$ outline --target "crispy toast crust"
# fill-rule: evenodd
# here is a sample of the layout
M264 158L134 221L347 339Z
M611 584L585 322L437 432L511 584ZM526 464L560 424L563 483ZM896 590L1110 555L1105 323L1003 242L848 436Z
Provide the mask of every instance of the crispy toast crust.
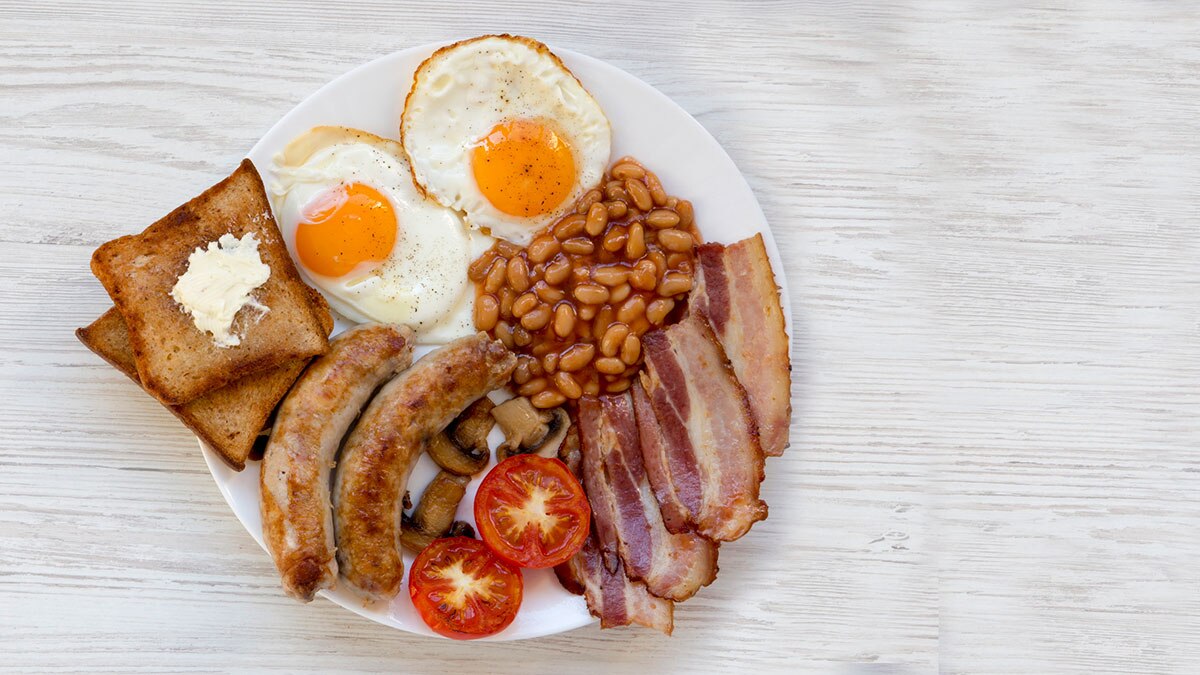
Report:
M327 336L311 309L311 299L289 256L272 215L260 177L250 160L244 160L234 173L136 235L125 236L102 245L92 256L92 270L111 296L128 329L130 346L144 389L166 404L182 404L240 379L296 359L306 359L328 350ZM260 243L260 255L271 270L271 277L253 293L256 299L271 310L260 317L252 310L240 312L234 324L242 335L241 345L223 349L212 343L211 336L195 328L190 316L170 297L170 290L187 268L189 254L228 233L240 238L248 232L255 233Z
M239 471L243 469L258 436L275 408L307 365L309 359L295 359L269 370L254 374L181 405L165 406L194 433L217 452L228 465ZM113 306L89 326L77 330L76 335L83 344L136 383L141 385L132 350L129 333L119 311ZM332 331L333 319L323 298L314 290L310 290L314 313L326 333Z

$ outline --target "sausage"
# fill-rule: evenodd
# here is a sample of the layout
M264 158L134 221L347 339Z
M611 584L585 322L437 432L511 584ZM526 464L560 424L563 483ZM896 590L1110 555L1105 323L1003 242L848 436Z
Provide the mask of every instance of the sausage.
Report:
M501 344L480 333L455 341L425 356L382 388L369 405L347 439L335 474L334 503L338 561L343 578L369 600L389 599L398 592L404 571L400 539L402 504L408 478L427 441L442 430L471 403L507 382L516 364L516 357Z
M414 332L406 326L371 323L347 330L331 341L330 351L310 364L280 406L264 455L260 476L263 537L281 575L284 590L293 597L308 603L318 590L334 587L337 577L333 524L330 501L329 476L338 449L350 425L379 385L411 364Z

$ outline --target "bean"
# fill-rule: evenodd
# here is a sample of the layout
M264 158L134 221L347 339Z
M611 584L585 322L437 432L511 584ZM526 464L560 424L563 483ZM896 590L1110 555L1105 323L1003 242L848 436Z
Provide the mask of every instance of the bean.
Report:
M646 223L657 229L670 228L680 224L681 220L680 215L673 211L666 209L655 209L646 215Z
M532 396L546 389L548 385L548 380L544 377L535 377L517 388L517 393L522 396Z
M543 304L539 304L521 318L521 326L530 331L542 330L550 321L552 317L552 309L547 305Z
M512 306L512 315L518 318L522 318L531 311L538 305L538 299L534 293L530 292L526 292L518 297Z
M667 205L668 197L658 177L653 172L646 172L644 182L655 205L660 206Z
M594 364L595 369L603 374L615 375L623 373L626 368L625 363L618 358L608 357L597 358Z
M635 206L640 210L644 212L649 211L654 203L646 184L639 180L634 178L630 178L625 181L624 186Z
M623 302L629 296L632 291L632 286L628 283L624 283L613 288L610 292L610 302L615 303Z
M635 333L630 333L623 342L620 352L620 357L623 362L630 366L635 365L639 359L641 354L641 342L639 337Z
M560 244L558 240L552 236L544 235L533 240L527 249L527 255L530 260L536 263L543 263L559 252Z
M565 338L573 333L576 323L576 312L573 306L568 303L559 303L555 309L553 329L555 334L561 338Z
M694 240L690 234L684 231L677 229L666 229L658 231L658 240L660 245L667 250L675 252L686 252L691 251L695 244Z
M660 325L664 322L666 317L674 307L675 301L669 298L659 298L654 300L647 306L646 313L646 317L653 325Z
M499 255L506 259L517 255L521 249L516 245L510 242L504 240L500 240L495 244L495 248Z
M520 324L512 327L512 337L514 344L520 347L528 346L532 341L532 336Z
M610 172L613 178L621 180L632 178L642 179L646 174L645 170L639 165L631 161L629 162L621 161L614 166Z
M603 336L600 343L600 352L606 357L613 357L618 353L625 339L630 333L628 325L621 323L614 323L608 327Z
M606 233L602 241L602 248L606 251L616 253L624 248L628 237L626 228L619 226L615 226Z
M577 309L578 318L586 322L592 320L596 315L598 307L595 305L583 305Z
M604 333L610 324L614 323L615 319L615 309L610 305L606 304L599 309L593 321L593 334L598 340Z
M592 189L586 193L579 201L576 211L579 214L584 215L588 213L593 204L600 202L603 198L603 193L597 189Z
M512 306L518 296L516 292L509 288L505 287L500 290L500 313L502 317L506 319L512 317Z
M689 291L692 287L692 277L678 272L668 272L664 277L657 288L657 292L660 296L667 297L678 295Z
M512 376L513 381L519 386L529 382L533 377L533 376L529 369L529 363L518 356L517 366L514 368Z
M611 201L607 203L608 215L610 219L615 219L624 217L628 212L628 207L625 201Z
M530 284L527 263L523 257L517 256L508 261L506 276L509 286L519 292L524 292L529 288Z
M636 335L642 335L649 331L651 327L650 321L644 315L634 320L632 324L630 324L631 332Z
M634 267L631 272L629 282L631 286L640 290L653 290L657 284L657 270L653 261L648 259L641 259Z
M599 383L596 379L591 379L583 385L584 392L588 395L595 396L599 394Z
M632 380L629 378L622 378L606 384L605 389L606 393L620 393L629 389L632 384Z
M645 312L647 304L645 300L642 296L638 295L630 298L623 303L617 312L617 320L625 324L629 324L634 320Z
M584 230L586 219L583 215L575 214L564 217L553 229L554 237L561 241L578 235Z
M475 314L474 319L476 330L489 331L494 328L499 318L499 302L495 295L485 294L478 298L475 304Z
M559 369L563 371L574 372L586 367L591 361L595 353L595 345L588 343L577 343L563 351L559 359Z
M562 249L567 253L580 256L589 255L594 251L595 245L590 239L583 237L573 237L562 242Z
M662 251L658 250L652 250L646 257L653 261L656 269L656 277L660 280L668 269L666 257Z
M593 203L587 213L585 229L588 235L595 237L605 230L608 220L608 214L607 207L599 202Z
M544 390L531 397L530 401L535 408L544 409L554 408L563 404L566 399L564 395L556 391L550 390Z
M605 184L604 191L606 199L610 200L618 200L628 202L629 197L623 186L623 182L619 180L610 180Z
M563 395L569 399L579 399L583 394L582 388L570 373L561 370L554 375L554 383L556 387Z
M694 209L692 203L687 200L679 200L674 208L679 217L679 227L684 228L690 227L694 221Z
M690 266L691 257L690 253L678 252L674 252L667 255L667 264L669 269L678 269L682 266Z
M624 284L629 275L629 268L622 265L604 265L594 267L591 271L591 278L595 281L605 286L614 287Z
M557 286L563 283L568 277L571 271L571 265L569 260L564 256L560 254L555 256L553 260L547 265L544 271L544 279L546 283L553 286Z
M571 269L570 276L572 285L589 282L590 278L590 269L585 265L579 265Z
M607 301L609 297L609 291L604 287L594 283L590 283L577 284L573 290L573 294L576 299L583 303L593 305L601 304Z
M644 255L646 249L645 240L645 233L643 225L639 222L635 221L628 226L628 237L625 247L625 253L627 258L634 261Z
M529 367L531 374L535 377L540 377L545 374L541 364L540 359L530 357L530 363Z
M488 251L472 262L468 269L468 278L472 281L478 283L483 281L492 263L496 257L496 252L490 248Z
M544 372L548 374L554 374L557 369L559 361L559 353L551 351L543 356L541 360Z
M497 258L492 264L486 275L484 283L484 288L485 292L492 293L497 293L504 284L508 261L502 258Z
M557 302L562 300L565 296L564 292L560 289L550 286L543 280L534 283L533 291L541 301L552 305Z
M496 337L510 350L514 348L515 342L511 325L505 321L499 321L495 327L493 332Z

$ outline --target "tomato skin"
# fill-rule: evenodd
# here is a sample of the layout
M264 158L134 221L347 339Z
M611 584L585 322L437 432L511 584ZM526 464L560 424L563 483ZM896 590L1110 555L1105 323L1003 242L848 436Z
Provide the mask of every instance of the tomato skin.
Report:
M484 542L466 537L451 537L435 540L420 553L414 562L409 577L409 591L413 604L426 624L438 634L455 639L475 639L496 634L510 625L515 618L522 600L523 580L521 572L496 556Z
M481 483L475 497L474 512L479 535L500 558L520 567L533 568L547 568L566 562L581 548L589 532L591 512L584 489L562 461L557 459L525 454L512 456L492 469Z

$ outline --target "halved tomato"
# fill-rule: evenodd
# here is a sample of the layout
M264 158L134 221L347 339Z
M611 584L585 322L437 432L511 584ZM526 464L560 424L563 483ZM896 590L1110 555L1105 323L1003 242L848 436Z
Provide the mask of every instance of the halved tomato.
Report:
M523 582L520 571L497 557L483 542L465 537L453 537L435 540L418 555L410 572L409 593L414 605L427 625L441 635L456 639L473 639L492 635L504 629L514 620L522 600Z
M501 558L519 566L531 568L547 568L566 562L581 548L589 532L591 512L584 490L562 461L525 453L510 457L491 470L481 483L475 497L474 512L477 527L482 538Z

